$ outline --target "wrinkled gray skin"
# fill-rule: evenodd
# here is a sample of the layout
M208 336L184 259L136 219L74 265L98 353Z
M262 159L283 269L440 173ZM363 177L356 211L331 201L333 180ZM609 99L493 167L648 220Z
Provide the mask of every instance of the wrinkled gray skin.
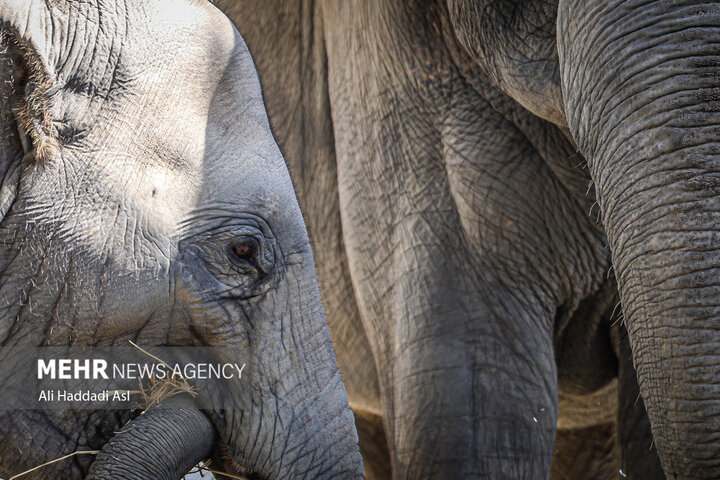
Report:
M717 148L720 5L668 0L642 1L383 0L275 2L221 0L219 4L238 25L258 63L272 124L293 173L318 260L318 271L340 366L357 419L368 476L387 477L391 462L394 478L547 478L552 470L556 478L617 478L618 470L635 479L663 478L655 448L668 479L720 478L720 370L716 351L720 335L720 302L718 241L720 166ZM383 457L385 437L391 458Z
M156 470L157 465L188 467L188 453L202 455L215 434L214 467L256 478L361 478L362 467L352 415L338 370L318 293L307 234L286 166L270 130L254 65L243 40L228 19L208 2L191 0L66 1L4 0L0 5L3 34L0 107L2 134L0 161L0 336L3 345L126 345L129 339L143 345L230 345L248 367L220 410L205 412L212 428L199 419L183 422L174 414L153 413L148 432L165 432L162 440L179 447L159 450L157 434L117 434L114 445L133 452L134 465L123 478L179 478L185 471ZM123 412L22 411L0 411L0 476L5 478L73 451L102 448L128 418ZM85 476L94 458L84 454L43 469L32 478L77 479ZM117 471L120 456L103 454L92 478L117 478L101 472ZM244 259L232 254L236 245L248 245L253 255Z
M86 480L101 480L111 478L137 478L137 471L143 471L143 477L157 479L170 479L180 477L203 459L206 452L211 451L216 438L213 425L208 417L194 406L194 400L185 394L172 397L149 409L121 428L104 446L91 465ZM148 462L147 458L152 458L153 462ZM138 455L139 449L144 455ZM186 433L192 432L191 436Z

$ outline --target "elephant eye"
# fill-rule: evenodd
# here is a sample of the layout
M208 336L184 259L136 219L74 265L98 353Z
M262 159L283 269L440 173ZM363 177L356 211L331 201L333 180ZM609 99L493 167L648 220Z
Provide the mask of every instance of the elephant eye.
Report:
M232 247L232 252L237 259L254 264L254 254L253 249L251 246L244 244L237 244Z
M258 239L248 235L242 235L233 239L226 248L227 255L230 263L239 274L254 274L263 275L269 273L269 267L266 257L266 251L263 244Z
M232 243L229 247L229 256L232 264L238 269L240 273L257 273L264 272L262 265L257 261L262 259L260 256L260 247L254 239L250 238L245 239Z
M245 245L238 245L234 247L234 252L239 258L243 259L247 259L249 260L251 256L251 249L249 246Z

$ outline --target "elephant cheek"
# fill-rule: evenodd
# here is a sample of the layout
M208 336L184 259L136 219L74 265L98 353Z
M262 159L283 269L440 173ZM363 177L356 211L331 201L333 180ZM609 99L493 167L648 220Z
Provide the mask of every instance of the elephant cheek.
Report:
M223 332L225 344L235 344L231 347L216 348L223 361L247 363L240 382L232 382L225 385L219 398L213 399L209 414L218 431L220 448L215 459L241 474L255 473L264 478L360 478L363 470L352 413L349 408L347 395L338 370L312 269L304 261L287 269L274 289L236 309L226 305L225 312L247 327L241 336L233 329ZM224 340L214 332L216 341Z

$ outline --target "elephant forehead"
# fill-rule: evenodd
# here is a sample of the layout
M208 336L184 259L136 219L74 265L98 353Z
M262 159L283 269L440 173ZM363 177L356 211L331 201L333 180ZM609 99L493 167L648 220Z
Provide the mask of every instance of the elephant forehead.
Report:
M131 35L121 42L122 53L119 59L122 67L128 70L130 78L138 80L130 84L131 89L136 87L138 95L155 96L160 89L164 94L165 89L184 95L186 101L207 107L221 80L223 73L234 60L249 59L243 63L251 76L256 74L243 40L227 17L207 2L160 0L146 4L142 2L136 7L140 16L136 24L128 27ZM165 96L148 100L163 103Z
M107 22L87 13L80 33L91 32L96 49L90 66L70 55L59 77L65 85L56 95L53 116L60 132L65 134L60 156L33 171L33 181L25 193L33 205L34 222L58 225L66 235L90 247L113 248L114 238L119 246L130 235L152 244L166 244L158 248L165 255L180 219L196 204L198 191L207 180L208 171L217 171L219 159L226 164L252 157L250 150L259 144L266 150L274 148L264 112L257 75L244 42L227 18L207 2L158 0L151 2L126 2L128 26L118 26L119 18L109 21L116 34L103 33L97 22ZM225 175L226 181L236 182L224 190L215 192L217 202L227 192L231 192L242 176ZM143 235L126 232L129 223ZM108 65L97 64L96 59L101 53ZM226 151L229 144L237 146L230 156Z
M47 33L51 45L48 63L59 81L80 77L102 92L114 81L118 66L132 70L137 74L156 71L174 66L175 74L181 74L194 64L225 64L235 49L237 41L235 30L230 20L208 2L193 0L129 0L122 2L105 2L97 0L76 1L66 0L51 3L49 13L52 20ZM204 54L196 57L190 54Z
M228 19L210 5L202 6L184 1L173 2L160 0L152 2L124 2L125 12L113 3L114 7L98 7L100 13L83 3L58 18L59 26L54 29L54 60L56 80L52 116L62 129L71 130L76 136L101 125L113 130L137 127L136 120L141 117L158 123L169 118L157 118L164 112L176 112L173 123L178 124L188 112L197 111L196 120L206 114L224 71L233 58L249 56L246 47ZM124 121L124 125L105 123L108 117ZM254 75L252 63L246 62L250 74Z

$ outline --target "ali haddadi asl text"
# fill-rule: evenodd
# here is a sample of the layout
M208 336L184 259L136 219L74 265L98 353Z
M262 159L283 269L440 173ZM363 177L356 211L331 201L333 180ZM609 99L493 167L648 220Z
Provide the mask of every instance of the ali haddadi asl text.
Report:
M73 392L66 390L42 390L39 395L38 402L84 402L88 403L116 401L125 402L130 400L131 391L124 391L116 390L114 391L106 390L99 392L92 392L88 390L80 390Z

